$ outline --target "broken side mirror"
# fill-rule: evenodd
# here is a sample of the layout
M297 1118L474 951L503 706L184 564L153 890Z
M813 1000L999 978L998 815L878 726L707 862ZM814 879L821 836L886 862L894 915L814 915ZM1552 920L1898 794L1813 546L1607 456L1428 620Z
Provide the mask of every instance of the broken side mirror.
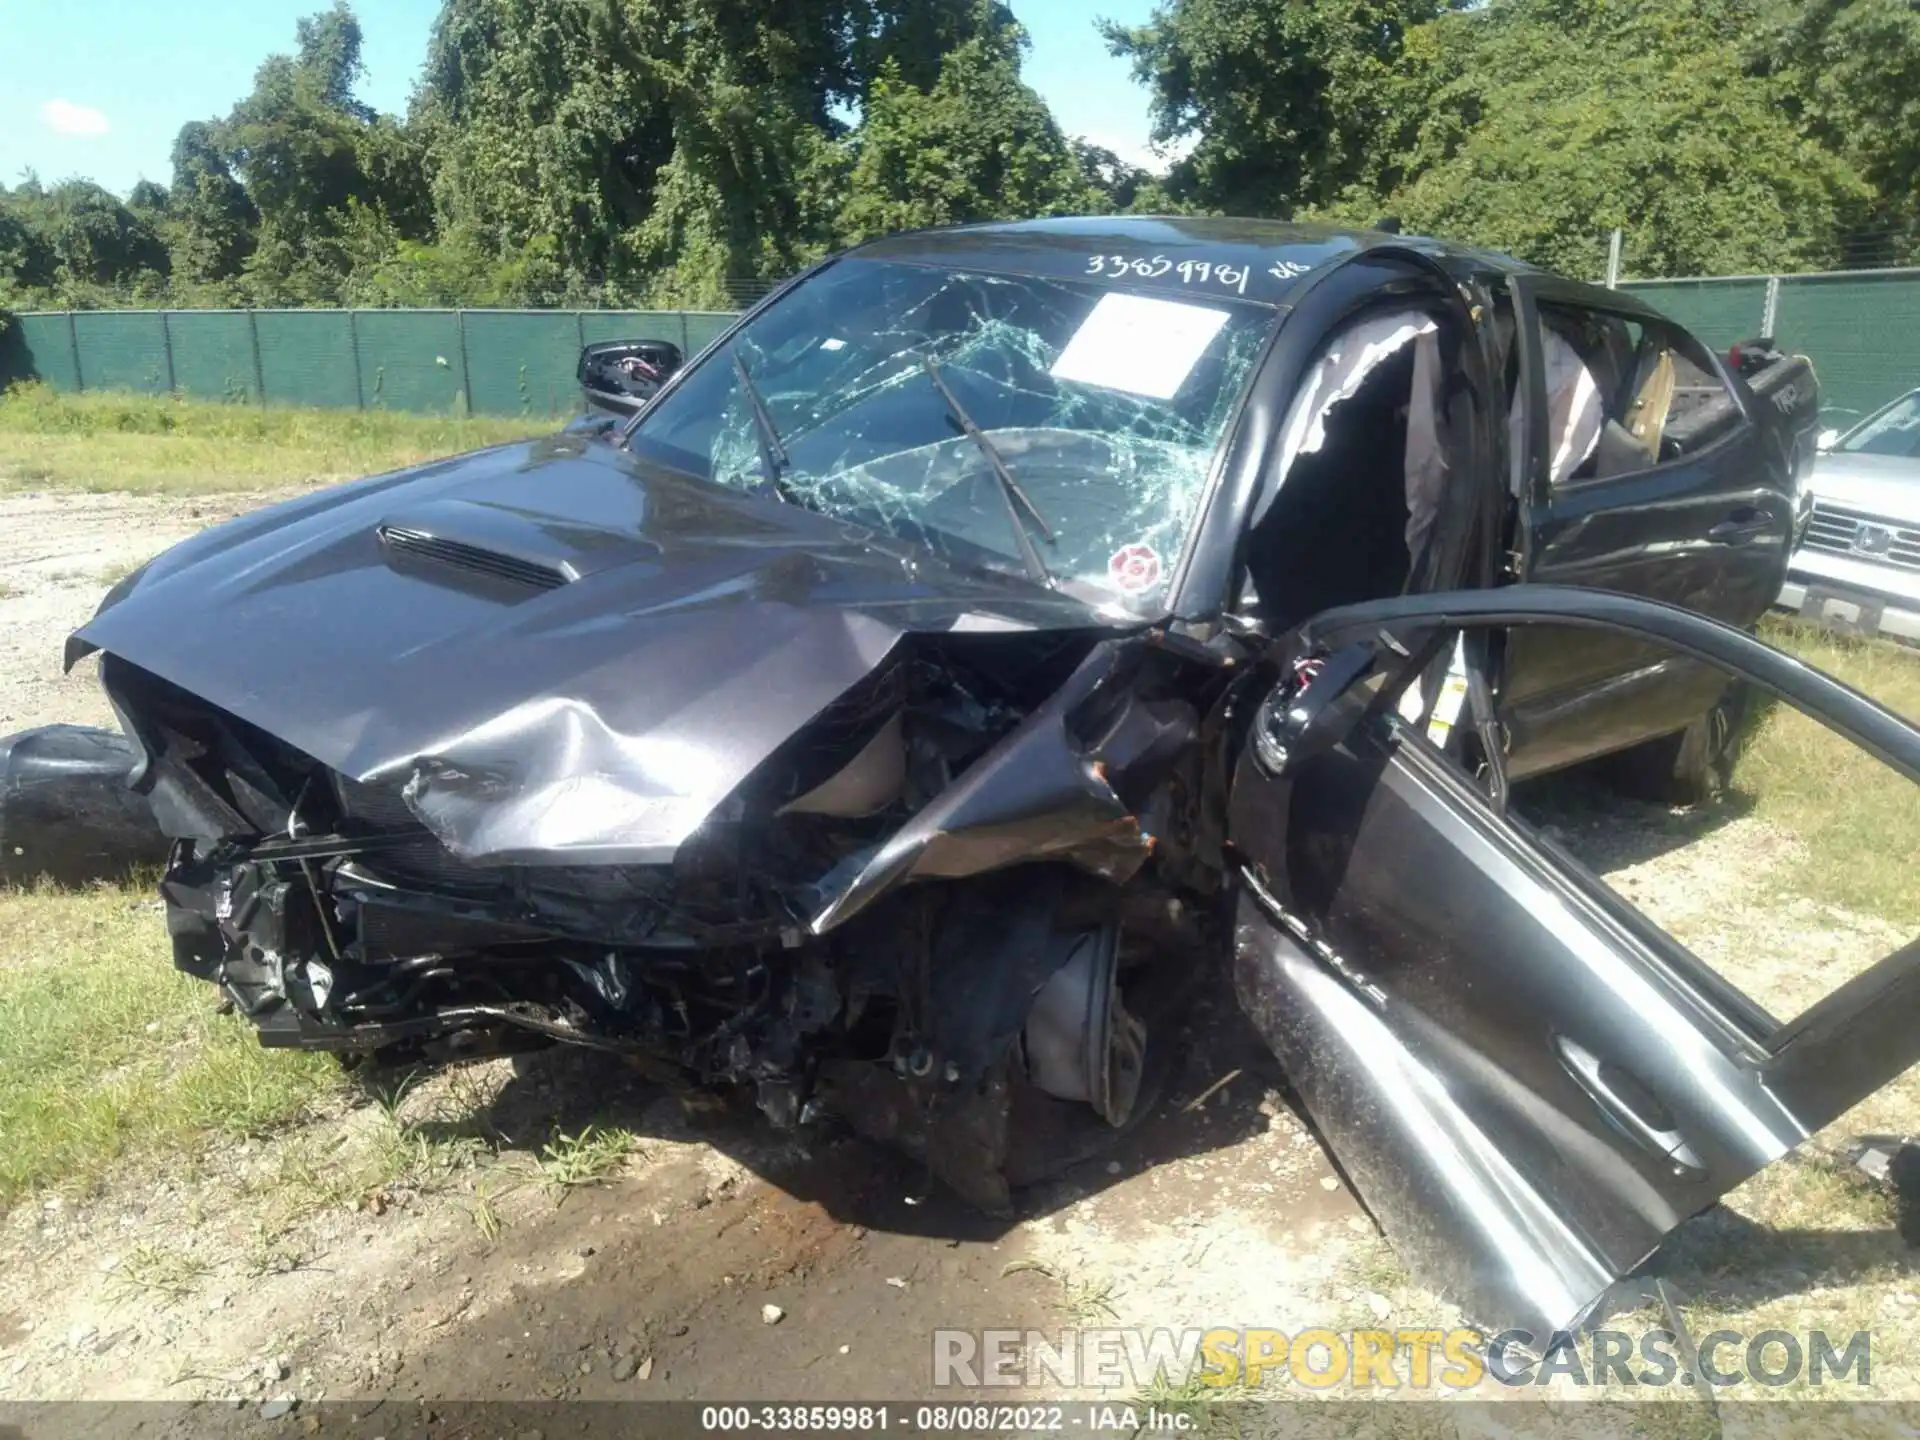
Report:
M593 343L582 348L576 371L587 407L622 416L632 415L652 399L685 361L679 345L657 338Z
M1260 708L1254 724L1253 752L1257 762L1270 774L1279 776L1340 743L1363 718L1375 688L1361 684L1374 671L1376 654L1371 644L1354 644L1305 665L1309 667L1303 681L1291 677L1275 689Z

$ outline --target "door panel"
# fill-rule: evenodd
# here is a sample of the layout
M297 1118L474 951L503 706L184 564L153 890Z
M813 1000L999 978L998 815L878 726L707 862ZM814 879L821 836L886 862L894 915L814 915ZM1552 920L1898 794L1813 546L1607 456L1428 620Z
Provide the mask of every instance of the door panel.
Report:
M1528 414L1523 510L1522 578L1528 582L1597 588L1664 601L1740 626L1749 625L1769 608L1785 576L1793 524L1792 480L1751 414L1750 397L1711 354L1699 354L1748 413L1734 424L1714 428L1716 437L1696 454L1670 455L1640 472L1553 484L1547 467L1546 391L1540 314L1542 303L1592 313L1598 310L1589 292L1530 277L1516 282L1516 314L1523 336L1522 387ZM1712 677L1684 664L1656 668L1646 649L1628 635L1589 635L1582 644L1547 647L1537 635L1513 636L1503 701L1514 736L1512 759L1516 776L1556 767L1602 750L1614 749L1681 728L1708 711L1720 695ZM1633 676L1634 702L1625 710L1612 703L1607 686Z
M1420 728L1395 714L1397 680L1382 684L1337 745L1325 748L1330 726L1305 727L1322 697L1283 686L1260 712L1234 778L1228 828L1243 880L1236 918L1235 988L1329 1145L1409 1266L1489 1327L1526 1329L1540 1341L1575 1322L1680 1223L1920 1057L1920 948L1908 946L1783 1027L1562 852L1507 815ZM1284 664L1334 648L1350 674L1353 645L1374 644L1383 667L1464 625L1529 630L1545 616L1611 617L1640 644L1727 667L1748 683L1802 705L1913 781L1920 780L1920 732L1842 687L1726 626L1628 598L1522 585L1480 594L1402 599L1317 618L1294 639Z
M1720 677L1707 667L1656 658L1645 646L1621 646L1607 637L1582 635L1574 645L1548 643L1535 634L1522 634L1509 640L1509 684L1502 687L1501 717L1510 738L1509 773L1515 780L1566 767L1684 726L1714 707L1724 690Z
M1248 809L1286 816L1270 858L1264 845L1238 910L1235 986L1335 1153L1405 1259L1476 1316L1544 1336L1564 1328L1680 1221L1805 1138L1805 1129L1723 1051L1721 1028L1684 993L1661 983L1651 958L1531 859L1517 836L1472 816L1473 805L1381 724L1281 781L1243 765L1234 798L1236 834ZM1618 1104L1598 1098L1575 1056L1631 1077L1608 1088L1628 1092L1654 1128L1682 1136L1684 1160L1626 1130Z

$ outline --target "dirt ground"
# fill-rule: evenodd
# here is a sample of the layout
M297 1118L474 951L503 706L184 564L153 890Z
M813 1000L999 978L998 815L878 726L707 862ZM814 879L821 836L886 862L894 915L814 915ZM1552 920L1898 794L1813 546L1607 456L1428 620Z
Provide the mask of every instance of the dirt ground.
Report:
M112 717L99 688L92 659L62 675L62 648L68 634L89 617L102 594L118 578L164 549L204 527L252 509L274 496L238 494L184 498L84 493L0 493L0 734L56 722L112 725Z
M849 1137L788 1138L714 1101L661 1087L609 1057L552 1051L431 1079L404 1098L398 1116L427 1141L451 1109L495 1142L439 1185L398 1186L279 1225L262 1213L276 1150L298 1143L320 1163L365 1127L397 1122L380 1104L345 1102L288 1137L223 1146L161 1172L131 1169L89 1198L21 1204L0 1220L0 1400L208 1399L268 1408L326 1400L652 1398L828 1400L931 1395L934 1330L1090 1326L1448 1327L1460 1317L1409 1281L1319 1145L1285 1101L1276 1065L1225 998L1202 1004L1158 1112L1113 1152L1026 1196L1014 1219L992 1222L949 1201L912 1164ZM1866 1182L1839 1177L1852 1208L1797 1248L1781 1228L1801 1179L1832 1177L1819 1153L1783 1162L1787 1180L1755 1181L1675 1237L1673 1274L1709 1319L1808 1325L1842 1310L1888 1331L1881 1393L1905 1393L1919 1366L1906 1353L1920 1288L1887 1206L1856 1203ZM121 497L0 495L0 730L59 720L109 723L89 673L60 676L60 643L116 575L181 536L261 497L182 502ZM1765 829L1738 817L1697 838L1653 812L1568 823L1635 898L1752 892L1758 872L1789 859ZM597 1121L634 1130L641 1149L601 1184L560 1191L542 1183L535 1162L542 1142ZM1736 946L1806 945L1808 922L1780 927L1756 904L1743 915ZM188 1258L172 1282L129 1283L133 1256ZM1826 917L1825 928L1881 939L1871 921Z

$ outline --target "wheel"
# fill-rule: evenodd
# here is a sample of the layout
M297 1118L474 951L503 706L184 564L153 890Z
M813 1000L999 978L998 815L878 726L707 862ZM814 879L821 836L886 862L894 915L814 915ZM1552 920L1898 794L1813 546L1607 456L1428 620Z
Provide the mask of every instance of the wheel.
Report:
M1632 797L1672 805L1693 805L1711 800L1728 786L1748 715L1750 696L1745 684L1731 684L1712 708L1681 731L1642 743L1609 757L1602 763L1608 778L1619 791Z

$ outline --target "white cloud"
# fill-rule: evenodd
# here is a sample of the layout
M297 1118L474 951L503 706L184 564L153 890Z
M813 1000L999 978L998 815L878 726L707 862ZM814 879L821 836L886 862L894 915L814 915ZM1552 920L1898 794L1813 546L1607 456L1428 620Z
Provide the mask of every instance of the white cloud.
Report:
M101 111L60 98L55 98L44 103L40 108L41 119L47 127L61 134L80 136L96 136L106 134L110 128L108 119Z

